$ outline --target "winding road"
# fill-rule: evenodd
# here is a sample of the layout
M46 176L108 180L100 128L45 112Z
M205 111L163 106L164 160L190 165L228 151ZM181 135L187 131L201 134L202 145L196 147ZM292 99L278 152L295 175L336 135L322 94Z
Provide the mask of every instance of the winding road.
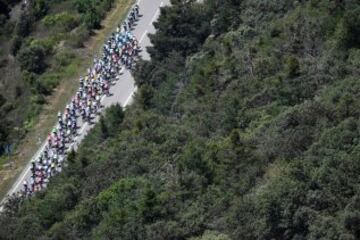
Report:
M160 9L162 6L170 4L170 0L138 0L137 3L139 5L141 17L134 27L133 33L138 40L142 50L143 50L140 55L144 59L149 59L150 57L146 50L146 47L151 45L148 35L150 33L154 33L155 29L152 22L156 21L160 13ZM136 90L135 82L130 72L124 69L119 81L110 89L111 93L111 97L103 97L102 104L105 108L117 103L124 107L131 103L134 94ZM46 142L42 146L29 162L21 174L6 195L11 195L21 190L23 181L30 179L31 173L30 166L31 168L31 160L39 157L46 145ZM80 126L79 134L76 138L72 147L76 149L81 142L85 137L94 124L89 124L85 123ZM98 121L99 117L97 117L94 122ZM1 203L5 200L4 198Z

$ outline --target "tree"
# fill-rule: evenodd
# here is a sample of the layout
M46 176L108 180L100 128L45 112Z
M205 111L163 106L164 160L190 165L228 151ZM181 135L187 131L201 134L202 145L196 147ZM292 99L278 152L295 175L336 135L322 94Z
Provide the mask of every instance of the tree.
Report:
M110 107L107 111L107 120L109 128L111 131L115 131L115 133L117 129L119 129L121 123L123 122L124 116L123 108L117 102L117 104L110 106Z
M287 75L289 78L293 78L299 76L300 72L300 65L298 60L295 56L291 56L287 58L286 67L286 71Z
M16 56L21 47L22 43L22 37L18 36L20 35L15 35L11 41L11 48L10 50L13 56Z
M360 7L356 7L347 13L341 20L338 24L336 30L335 34L335 38L337 42L338 47L346 49L355 48L359 48L360 46L359 33L360 35Z
M224 116L222 122L222 128L229 132L230 131L238 126L238 113L240 109L240 104L238 100L239 99L233 98L225 102L224 111Z
M347 212L344 218L344 225L347 230L349 230L358 240L360 237L360 211L354 211L352 212Z
M45 16L49 9L49 1L45 0L31 0L30 3L31 9L31 13L35 18L37 20L41 19L44 15Z
M89 6L91 6L91 0L90 3L86 0L76 0L74 4L75 5L78 12L80 13L84 13L88 11Z
M151 105L151 100L154 94L154 90L151 85L145 84L141 86L139 90L139 98L138 98L141 105L144 109L148 109Z
M33 21L31 17L28 13L24 12L26 13L22 13L19 20L16 25L15 30L15 34L19 36L20 37L25 37L29 35L31 31L31 26Z
M218 35L222 33L227 32L229 28L236 27L240 24L241 20L240 19L241 14L239 13L240 11L240 7L241 1L233 1L229 0L225 1L214 0L210 0L209 3L209 8L215 10L214 18L211 22L211 29L213 34Z
M85 13L84 17L84 21L88 29L96 29L100 28L101 19L101 15L98 13L94 7L92 7Z
M189 240L230 240L230 237L225 234L224 234L214 231L212 231L208 230L204 232L204 234L200 237L192 238Z
M173 51L178 51L183 57L197 50L209 35L211 33L209 9L206 7L195 4L194 1L173 1L173 7L163 9L158 22L154 23L154 25L157 30L157 35L150 35L150 37L153 47L149 48L149 52L153 58L159 60L164 58L169 55ZM171 28L167 27L171 25Z
M106 124L103 116L101 116L100 119L100 131L101 135L100 133L101 138L105 140L106 139L109 137L109 130Z
M18 59L22 70L39 74L43 72L46 68L45 57L45 51L43 47L41 46L35 45L31 45L28 47L24 47L19 51L18 55Z
M141 212L142 217L143 217L145 222L149 222L150 223L155 221L157 216L159 215L159 202L157 198L157 194L155 192L149 185L145 186L144 192L140 201L139 208L140 213Z

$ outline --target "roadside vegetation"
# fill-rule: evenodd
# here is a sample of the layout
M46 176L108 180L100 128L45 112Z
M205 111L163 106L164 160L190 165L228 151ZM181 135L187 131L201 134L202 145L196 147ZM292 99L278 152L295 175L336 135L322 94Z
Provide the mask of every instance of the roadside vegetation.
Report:
M354 240L360 238L360 99L360 7L357 0L264 1L256 0L231 1L207 0L201 2L172 0L172 6L163 8L156 24L157 33L151 36L151 61L141 61L134 74L139 89L133 105L123 111L120 106L113 106L86 138L77 153L70 153L66 170L53 179L47 190L30 199L11 203L0 218L0 239L181 239L196 240L263 239L295 239Z
M101 22L109 10L114 6L115 0L31 0L27 6L21 5L22 1L13 1L1 0L0 27L0 69L1 73L0 80L0 112L1 116L0 131L0 155L5 153L8 145L16 143L25 136L26 132L33 127L38 116L57 86L66 79L73 78L79 73L78 68L82 66L82 62L88 60L83 58L81 50L96 30L101 28Z
M2 47L5 54L0 53L0 58L8 59L4 62L10 63L0 68L5 73L0 76L0 95L3 96L0 109L0 114L2 118L0 130L1 134L0 167L0 199L4 196L16 177L40 146L55 122L57 112L62 111L78 86L78 77L85 73L87 68L92 62L94 56L98 54L104 41L118 23L126 15L129 8L135 2L131 0L122 0L106 1L111 8L105 7L105 1L86 1L89 5L83 7L84 1L48 1L46 14L40 19L32 23L31 32L23 41L29 42L29 46L25 45L19 49L15 57L11 53L11 42L1 41ZM15 26L21 13L21 6L12 1L15 6L9 5L10 12L9 17L5 18L4 26ZM96 25L92 29L84 16L91 10L91 6L97 9L98 15ZM21 65L32 68L33 61L40 62L46 66L42 73L35 73L21 70ZM51 42L51 50L44 58L41 45L48 47ZM0 39L10 38L14 32L10 31L0 35ZM41 83L40 92L33 88L37 83ZM16 97L11 94L17 89L21 95ZM7 148L10 144L10 156ZM38 1L30 1L34 4ZM35 85L31 86L30 82Z

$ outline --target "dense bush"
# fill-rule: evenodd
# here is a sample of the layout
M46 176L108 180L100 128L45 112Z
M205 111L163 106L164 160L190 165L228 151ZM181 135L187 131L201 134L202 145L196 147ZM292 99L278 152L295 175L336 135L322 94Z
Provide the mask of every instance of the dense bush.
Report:
M15 30L16 35L23 37L25 37L29 35L31 31L32 19L30 15L26 13L23 13L20 18L16 25Z
M49 15L47 16L42 20L45 26L51 29L55 28L60 29L65 32L70 31L77 27L79 24L79 20L76 15L75 17L73 14L69 14L69 13L64 12L62 13L61 13L53 15Z
M114 1L115 0L89 0L91 1L85 0L76 0L75 5L79 13L81 13L83 17L83 20L88 29L90 30L94 28L96 29L101 27L100 25L105 13L111 8Z
M46 66L45 59L45 50L42 46L38 45L31 45L29 46L21 49L21 50L18 54L18 58L22 70L25 71L36 73L41 73L45 70Z
M346 49L355 48L359 48L360 46L359 33L360 35L360 23L359 25L360 17L360 8L359 6L354 9L353 9L346 14L339 24L337 30L337 36L339 43L340 47L345 47Z
M67 43L70 47L81 48L79 47L84 47L84 43L89 37L91 33L90 32L85 25L80 25L75 31L71 33L68 40L67 39Z
M50 2L49 0L33 0L31 1L30 2L30 10L31 14L36 20L40 19L44 16L45 16L48 10L49 10L49 6Z
M162 13L158 22L154 24L158 32L154 35L150 35L151 41L157 46L156 50L149 49L152 58L159 59L166 57L173 51L178 52L185 56L197 50L205 40L211 31L209 22L211 13L211 9L210 8L200 4L192 4L188 3L183 4L179 2L170 7L163 8ZM171 24L173 28L168 28L169 24Z
M16 55L21 47L22 43L22 38L20 36L16 35L15 35L11 41L11 51L12 55L16 56Z

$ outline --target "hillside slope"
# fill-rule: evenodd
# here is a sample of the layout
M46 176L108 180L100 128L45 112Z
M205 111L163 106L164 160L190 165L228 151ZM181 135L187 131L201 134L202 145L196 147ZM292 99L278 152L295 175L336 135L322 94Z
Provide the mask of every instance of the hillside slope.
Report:
M172 0L173 6L163 8L159 20L155 25L157 33L151 36L153 47L149 49L153 60L140 62L134 75L139 88L134 104L124 112L119 105L112 107L85 140L77 153L70 154L68 168L52 182L48 190L29 200L14 200L0 219L0 239L190 239L194 240L261 239L360 239L360 101L358 96L360 91L360 7L357 0L264 1L258 0L205 0L203 4L190 1Z

